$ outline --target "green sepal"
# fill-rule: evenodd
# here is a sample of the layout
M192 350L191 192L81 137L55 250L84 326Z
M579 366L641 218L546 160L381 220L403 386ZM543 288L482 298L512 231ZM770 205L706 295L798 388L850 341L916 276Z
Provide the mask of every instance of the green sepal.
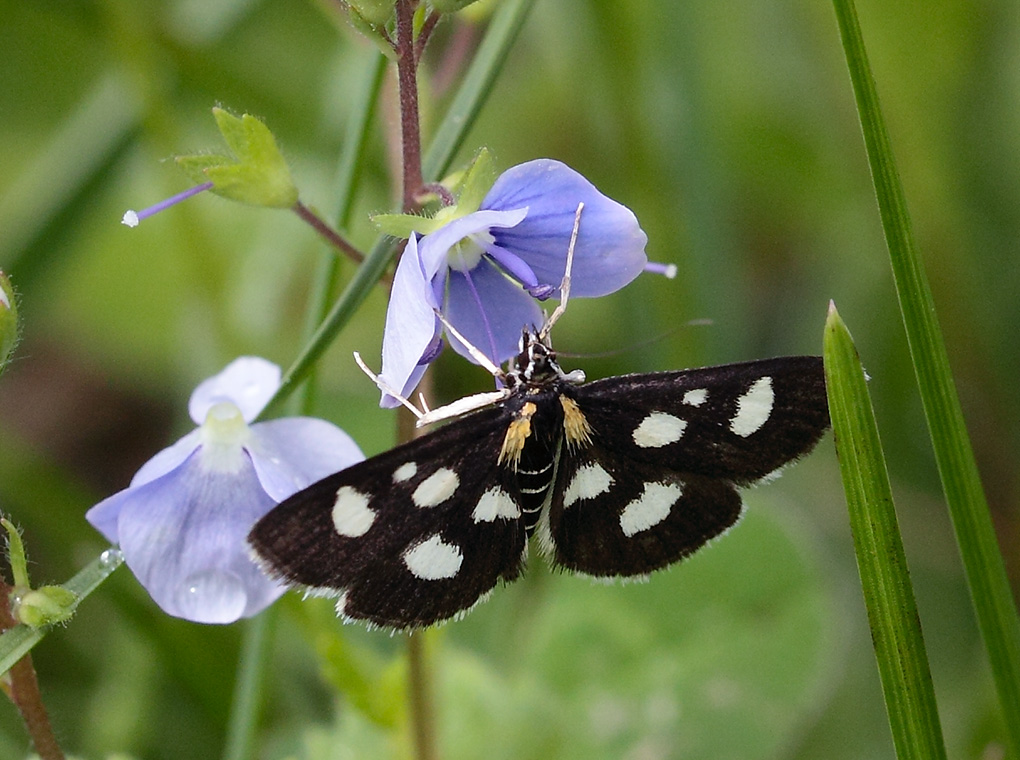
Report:
M484 147L479 150L471 164L464 170L447 177L443 183L448 186L457 198L457 217L466 215L477 211L485 197L491 189L497 178L494 161L491 152Z
M7 548L8 559L11 569L14 589L28 589L30 585L27 569L27 557L22 539L18 528L6 518L0 518L0 524L8 533Z
M0 270L0 370L2 370L18 341L19 335L19 327L16 300L12 285L6 275Z
M347 7L347 16L352 26L374 44L390 60L397 61L397 55L385 32L385 24L376 24L351 5Z
M389 236L397 238L406 239L413 233L417 233L419 237L429 234L448 222L448 219L439 219L411 214L378 214L370 217L372 221L380 231Z
M222 136L234 155L200 154L175 157L176 163L196 182L213 181L212 192L223 197L252 205L276 208L291 208L298 201L298 191L292 179L290 171L271 132L262 121L248 114L237 117L218 107L212 110Z
M72 616L78 601L77 596L71 591L61 586L44 586L37 589L28 591L21 595L14 606L13 611L14 615L18 621L33 628L38 628L64 622Z
M440 207L433 218L411 214L379 214L370 218L378 229L389 236L405 239L413 232L420 236L424 236L457 219L477 211L496 179L495 167L491 152L482 147L468 168L447 176L442 183L458 199L454 205Z
M375 27L384 27L394 16L395 0L349 0L349 8L352 13L356 13L361 19Z
M452 13L460 10L467 6L479 1L477 0L430 0L430 5L441 13Z

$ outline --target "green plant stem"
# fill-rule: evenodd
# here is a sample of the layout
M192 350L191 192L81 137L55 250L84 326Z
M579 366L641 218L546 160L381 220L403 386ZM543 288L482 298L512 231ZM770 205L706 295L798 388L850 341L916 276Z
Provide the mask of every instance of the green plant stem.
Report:
M427 651L426 631L417 631L409 634L407 642L408 664L408 699L411 716L411 728L416 760L436 760L435 717L432 702L431 676Z
M946 754L927 655L895 510L889 478L863 370L851 337L832 305L824 334L825 373L831 419L845 492L857 561L891 730L898 757L945 760Z
M959 403L927 278L913 238L904 192L896 170L853 0L833 0L858 110L889 253L902 316L936 460L968 582L978 624L987 649L1013 757L1020 757L1020 624Z
M225 745L224 760L246 760L254 756L253 749L261 703L262 688L265 682L273 631L277 615L278 606L273 606L251 619L245 621L239 663Z

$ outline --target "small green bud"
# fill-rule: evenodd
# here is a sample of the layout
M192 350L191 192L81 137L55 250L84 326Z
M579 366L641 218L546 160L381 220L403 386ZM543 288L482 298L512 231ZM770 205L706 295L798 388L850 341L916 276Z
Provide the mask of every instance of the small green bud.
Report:
M72 616L78 600L76 595L69 590L60 586L44 586L37 589L28 591L16 598L12 611L15 617L20 622L34 628L60 623L65 621Z
M18 340L19 330L16 302L13 289L7 276L0 270L0 369L1 371Z
M430 5L441 13L452 13L460 10L467 6L477 2L477 0L430 0Z
M257 118L247 114L237 117L220 108L214 108L213 113L219 129L234 156L201 154L180 156L174 160L196 182L212 182L213 186L209 191L224 197L253 205L280 208L292 208L298 200L298 193L289 169L270 130Z

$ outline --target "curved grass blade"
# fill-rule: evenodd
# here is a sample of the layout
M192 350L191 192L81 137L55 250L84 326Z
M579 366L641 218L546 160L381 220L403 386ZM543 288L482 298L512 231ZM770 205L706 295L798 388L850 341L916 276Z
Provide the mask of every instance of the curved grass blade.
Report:
M865 377L851 337L832 304L825 329L823 354L830 412L863 591L894 744L899 758L946 759L946 755L927 655L896 516L889 479Z
M892 153L853 1L833 0L856 100L891 262L897 294L935 456L964 567L979 628L985 641L1013 757L1020 757L1020 623L961 410L928 281L913 236L903 190Z
M77 598L75 608L104 581L115 570L122 564L123 558L119 550L110 549L104 552L69 580L63 586L74 593ZM50 628L34 628L24 625L20 625L0 634L0 674L6 673L12 666L26 654L49 632Z

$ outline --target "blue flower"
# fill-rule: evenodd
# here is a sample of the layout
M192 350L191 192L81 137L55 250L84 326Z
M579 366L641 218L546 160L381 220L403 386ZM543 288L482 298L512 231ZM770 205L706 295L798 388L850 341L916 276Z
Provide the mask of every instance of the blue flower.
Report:
M94 506L85 516L110 542L119 544L127 565L164 612L200 623L227 623L256 614L282 594L284 587L264 575L248 554L246 536L256 521L278 502L320 478L364 459L360 449L346 433L324 420L302 417L277 419L250 425L281 384L279 367L258 357L241 357L195 389L189 403L190 416L201 426L146 462L125 489Z
M381 380L407 397L419 382L427 366L442 349L442 326L433 309L439 309L454 328L498 365L517 353L522 328L543 323L542 311L536 301L558 296L578 204L584 202L571 277L571 296L596 297L612 293L630 282L649 265L644 250L647 239L632 211L602 194L584 177L557 160L539 159L508 169L496 181L476 211L459 217L419 239L412 233L395 273L384 331ZM459 354L471 359L464 345L451 334L448 341ZM382 405L390 408L398 404L394 397L383 392Z

